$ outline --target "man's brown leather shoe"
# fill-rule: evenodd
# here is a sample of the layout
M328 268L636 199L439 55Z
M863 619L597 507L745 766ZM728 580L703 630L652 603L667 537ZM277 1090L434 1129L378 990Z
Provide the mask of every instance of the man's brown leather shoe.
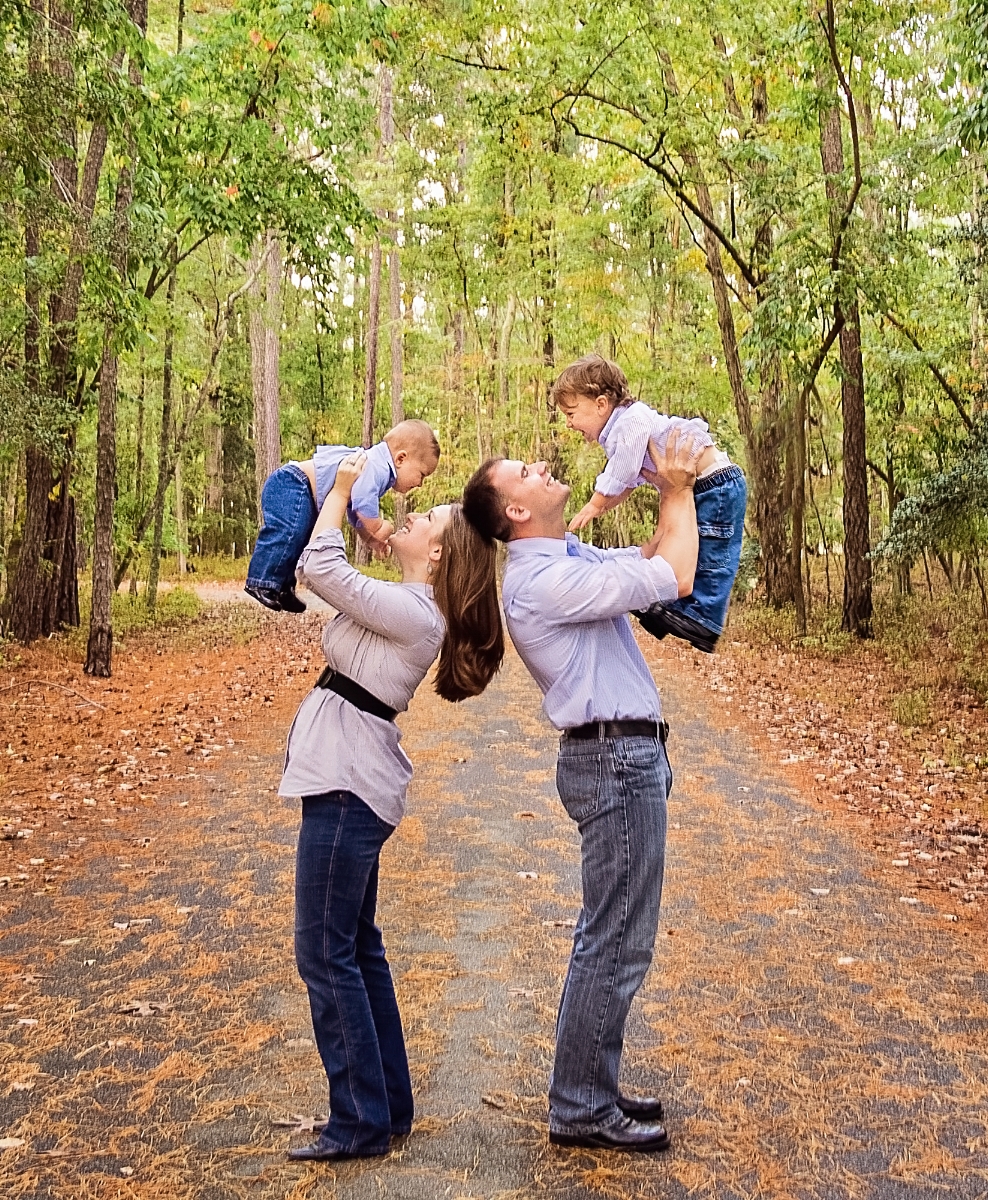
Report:
M619 1094L617 1104L624 1115L640 1122L656 1122L662 1120L664 1113L663 1104L659 1099L652 1097L627 1097Z
M586 1134L564 1134L550 1131L549 1140L552 1145L649 1153L667 1150L671 1144L668 1133L661 1124L640 1122L625 1116L622 1120L604 1130Z

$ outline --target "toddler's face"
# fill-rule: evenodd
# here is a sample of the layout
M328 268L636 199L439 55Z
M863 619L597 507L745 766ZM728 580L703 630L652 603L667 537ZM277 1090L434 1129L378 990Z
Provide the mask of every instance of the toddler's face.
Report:
M425 456L409 452L400 451L394 456L396 473L396 480L393 489L400 494L406 494L419 487L425 478L435 471L438 461L434 455Z
M567 428L580 432L587 441L596 441L611 415L612 405L606 396L570 396L561 397L558 404L559 409L565 417Z

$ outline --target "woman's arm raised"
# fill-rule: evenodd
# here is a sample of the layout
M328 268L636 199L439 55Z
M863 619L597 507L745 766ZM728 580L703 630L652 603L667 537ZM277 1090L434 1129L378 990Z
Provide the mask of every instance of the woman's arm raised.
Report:
M298 576L312 591L339 611L345 613L360 624L402 645L415 643L431 630L435 618L411 590L396 584L368 577L352 566L346 559L342 530L351 490L366 461L365 454L348 455L340 464L334 484L323 505L308 545L299 559Z

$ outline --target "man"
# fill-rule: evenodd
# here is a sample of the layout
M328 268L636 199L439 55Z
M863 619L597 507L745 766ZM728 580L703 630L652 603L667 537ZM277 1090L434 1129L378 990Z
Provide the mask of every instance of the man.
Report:
M663 455L650 445L655 481L663 496L655 535L641 547L602 551L567 535L564 514L570 488L552 477L545 464L491 458L479 468L464 489L463 512L482 535L507 542L508 559L503 582L503 609L514 645L544 694L543 711L562 733L557 768L557 792L581 835L583 902L558 1015L556 1051L549 1092L550 1141L555 1144L653 1152L670 1146L659 1100L626 1098L617 1089L624 1031L630 1005L650 966L657 928L663 876L667 797L672 778L665 750L666 730L655 684L633 636L627 613L691 593L699 540L692 494L695 469L692 441L671 437Z

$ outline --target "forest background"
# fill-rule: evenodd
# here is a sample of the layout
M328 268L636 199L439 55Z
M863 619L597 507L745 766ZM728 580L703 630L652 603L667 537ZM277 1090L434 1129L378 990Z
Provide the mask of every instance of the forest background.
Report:
M550 402L550 382L563 364L592 349L619 360L639 397L664 412L704 416L719 444L747 469L751 494L739 593L797 639L848 646L877 632L912 653L939 622L968 688L988 694L988 596L985 577L988 501L985 142L988 138L988 2L796 2L689 5L682 0L344 2L161 0L0 0L5 52L0 65L0 615L4 635L25 643L81 623L88 634L86 671L110 674L114 631L131 607L154 613L161 569L242 576L257 527L259 487L269 470L325 441L368 445L404 414L425 418L439 433L444 455L415 506L449 498L490 452L550 461L583 505L603 456L567 430ZM654 517L655 495L643 489L589 531L599 544L631 543Z

